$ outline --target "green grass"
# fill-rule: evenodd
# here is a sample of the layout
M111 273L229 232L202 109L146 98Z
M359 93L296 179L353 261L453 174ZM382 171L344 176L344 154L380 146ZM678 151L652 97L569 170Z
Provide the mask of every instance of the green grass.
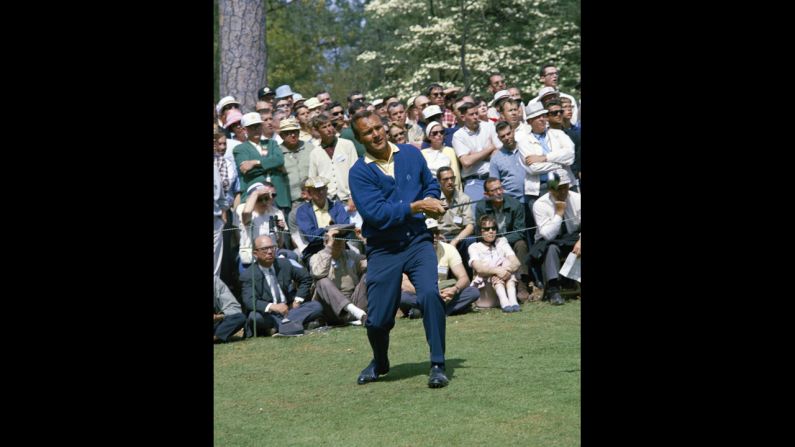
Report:
M356 377L372 356L363 327L345 327L295 338L262 338L214 346L214 438L216 446L436 446L580 446L580 301L569 301L563 306L535 303L525 304L521 313L505 314L496 309L447 318L447 357L448 388L428 389L429 354L421 320L399 319L391 333L390 354L391 372L376 383L357 386Z

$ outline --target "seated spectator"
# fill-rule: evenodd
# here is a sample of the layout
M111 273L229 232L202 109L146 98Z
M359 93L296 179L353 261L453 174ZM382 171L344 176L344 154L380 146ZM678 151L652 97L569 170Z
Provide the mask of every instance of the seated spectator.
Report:
M227 286L218 276L214 276L214 313L213 317L214 327L214 335L213 339L214 343L227 343L233 335L243 328L246 320L241 310L241 306Z
M304 325L322 316L322 305L318 302L306 300L310 293L312 278L305 269L296 267L286 259L276 258L275 253L276 247L270 236L259 236L255 241L254 255L257 261L240 275L243 290L241 299L247 318L245 333L247 337L253 336L256 329L256 336L299 336L304 334ZM297 291L294 284L298 284Z
M443 195L440 199L447 205L448 209L438 222L441 233L444 238L443 241L448 243L457 249L459 254L462 258L467 274L471 274L468 251L469 244L475 242L475 238L470 237L474 232L473 206L469 205L470 198L454 186L459 180L450 167L440 167L437 172L437 178Z
M580 194L569 190L571 180L567 171L563 169L557 169L548 180L549 192L540 197L533 205L533 213L538 227L535 234L535 242L530 249L531 260L543 262L543 271L545 296L552 304L561 305L565 303L560 294L559 272L562 260L572 251L579 255L581 250L581 199Z
M496 219L491 215L480 216L478 227L482 236L482 242L478 242L469 246L470 262L475 275L471 285L480 289L480 297L476 303L477 307L492 307L496 304L495 293L503 312L516 312L521 310L516 297L516 286L517 280L514 273L519 269L520 262L514 253L505 237L496 238L497 228Z
M309 177L305 184L311 200L298 208L296 212L296 220L302 237L307 246L303 252L303 256L307 262L311 255L323 248L323 236L326 232L329 225L336 224L349 224L349 216L343 203L338 201L332 202L328 197L328 180L321 176Z
M466 313L471 310L471 304L479 298L479 293L476 288L469 286L470 281L463 264L461 257L453 246L444 242L444 238L441 234L437 220L428 217L426 221L426 226L434 236L433 244L437 259L438 283L441 297L445 304L445 312L448 316ZM415 289L408 277L404 272L401 288L402 291L400 305L403 314L413 319L422 317L422 311L419 306ZM448 279L450 273L454 274L454 279Z
M273 204L276 194L274 186L268 182L258 182L251 185L247 191L248 196L245 203L239 205L233 217L233 224L238 228L240 237L239 252L240 272L244 271L253 262L252 251L252 241L261 235L266 234L272 235L277 242L277 246L283 247L284 239L283 235L286 231L286 223L283 212ZM297 260L297 257L288 250L279 247L278 256L291 258Z
M294 252L300 257L304 249L307 245L305 238L301 236L297 221L297 210L301 206L310 201L310 198L306 184L308 177L303 177L300 182L301 187L299 200L294 202L293 208L288 217L288 227L291 239L295 247Z
M517 199L505 194L500 180L490 176L484 183L484 195L487 200L477 204L475 218L479 220L482 215L492 215L496 220L499 234L505 234L505 238L518 258L525 261L528 253L528 244L526 238L526 231L517 231L524 229L526 224L524 207ZM528 266L524 262L519 269L518 299L522 302L526 302L530 296L527 285L530 280Z
M323 304L324 312L327 321L333 324L344 324L349 322L356 325L362 325L366 319L367 299L367 289L365 277L367 262L365 256L346 249L346 242L344 238L352 235L352 231L335 228L330 228L324 236L325 245L323 249L311 256L309 263L311 273L316 282L315 294L313 300L318 301Z

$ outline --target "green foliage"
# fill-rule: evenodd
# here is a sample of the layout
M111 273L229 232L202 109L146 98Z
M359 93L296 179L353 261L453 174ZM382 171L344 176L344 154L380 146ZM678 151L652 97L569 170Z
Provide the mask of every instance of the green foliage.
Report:
M330 91L334 99L343 101L351 90L359 89L373 99L395 91L403 100L418 93L431 82L468 87L471 93L489 96L486 86L488 75L493 71L500 71L505 77L507 85L519 87L526 100L535 97L542 85L537 72L547 62L555 63L560 72L560 90L576 95L575 85L580 78L580 0L415 0L269 0L266 5L268 61L268 83L272 88L285 83L307 97L322 89ZM469 74L465 77L461 65L462 35L465 39L465 63Z
M555 63L562 74L560 89L571 93L580 76L579 2L571 0L415 0L374 0L366 6L367 28L364 32L381 38L364 40L358 62L371 72L375 96L386 91L397 91L404 98L418 93L430 82L469 87L471 94L486 94L488 75L493 71L499 71L505 76L507 85L520 87L526 99L534 97L542 85L537 72L547 62ZM462 35L465 41L466 63L470 76L465 79L460 60Z
M291 2L275 0L270 2L267 20L268 64L268 82L272 89L286 83L306 98L321 90L329 90L333 98L341 100L361 81L356 72L349 72L347 61L355 57L354 48L360 33L359 24L364 10L360 1L295 0Z
M524 446L566 447L580 445L580 301L571 301L562 307L538 302L523 305L521 313L505 314L496 309L447 318L446 354L450 386L435 390L427 389L428 349L421 320L398 320L390 338L391 371L383 380L363 386L355 385L356 375L370 361L371 351L363 327L345 327L292 339L261 338L214 346L214 445L237 446L285 445L298 446L343 445L354 447L378 445L415 446Z

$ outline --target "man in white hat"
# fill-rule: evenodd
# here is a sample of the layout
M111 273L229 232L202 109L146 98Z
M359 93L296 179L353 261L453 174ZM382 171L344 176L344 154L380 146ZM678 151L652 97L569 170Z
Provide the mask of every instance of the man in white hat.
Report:
M537 101L542 103L544 105L550 101L559 99L559 92L555 88L546 86L540 89L537 96L533 101Z
M225 124L227 121L227 116L228 112L232 110L236 110L240 113L240 103L232 96L226 96L220 100L217 104L215 109L218 122L217 123L218 127L225 128ZM232 135L230 131L226 131L227 138L232 138Z
M388 119L386 105L388 105L384 103L383 99L379 98L373 101L372 104L374 108L376 114L383 119Z
M290 194L292 201L291 209L294 209L304 203L301 192L302 188L301 181L308 176L310 163L310 153L315 147L309 142L300 141L300 127L298 121L294 118L289 118L280 121L280 131L283 141L280 146L283 152L284 160L284 166L287 172L289 180ZM303 108L300 110L307 110Z
M322 246L323 238L330 225L350 223L350 219L344 205L338 201L333 201L328 198L328 179L321 176L308 177L305 183L310 200L299 206L296 212L296 220L304 243L311 244L319 250Z
M562 167L573 177L570 168L575 159L574 142L561 130L547 128L547 111L539 101L530 103L526 108L527 122L530 128L530 132L517 132L515 136L517 144L524 161L523 166L528 174L525 178L525 195L540 196L546 192L548 177L548 173Z
M310 113L308 118L310 119L319 114L322 113L323 103L316 98L312 97L312 98L307 99L304 103L309 110Z
M289 187L284 166L284 157L278 144L272 138L267 146L261 146L260 139L262 132L262 119L259 113L251 112L243 115L241 123L246 129L248 136L248 140L233 149L233 154L240 176L240 185L241 191L247 191L241 196L241 201L245 201L248 195L248 187L254 183L268 181L274 184L278 196L275 202L278 207L289 211L291 204Z
M579 257L581 252L581 199L580 194L569 190L571 179L569 171L559 169L550 173L549 192L540 197L533 205L533 212L535 220L538 226L535 233L535 242L530 249L530 256L534 261L543 263L543 272L545 295L551 303L556 305L565 304L560 294L560 283L558 278L562 260L572 251Z
M445 312L448 316L466 313L471 310L471 304L479 298L479 291L475 288L470 286L470 279L466 271L461 257L457 249L444 241L444 236L440 234L439 224L436 219L429 218L425 220L427 229L434 235L433 244L437 261L438 285L441 297L445 304ZM423 317L417 301L416 289L404 272L401 291L400 307L404 315L412 319Z
M493 122L497 122L500 118L500 113L498 109L498 105L499 107L505 99L509 99L510 97L508 90L504 89L495 93L493 99L488 104L487 117Z

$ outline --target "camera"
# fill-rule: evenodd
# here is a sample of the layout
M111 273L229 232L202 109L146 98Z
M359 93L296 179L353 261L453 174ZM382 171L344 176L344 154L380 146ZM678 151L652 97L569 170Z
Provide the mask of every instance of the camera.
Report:
M269 232L272 234L276 234L278 227L278 216L272 214L269 218Z

